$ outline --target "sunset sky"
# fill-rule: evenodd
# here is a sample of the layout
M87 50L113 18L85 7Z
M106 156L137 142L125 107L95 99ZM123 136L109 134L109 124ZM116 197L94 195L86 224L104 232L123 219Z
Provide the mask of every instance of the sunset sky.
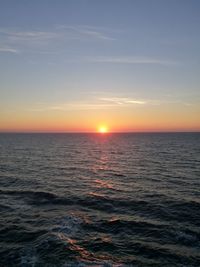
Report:
M0 0L0 131L23 132L94 132L100 127L105 127L110 131L116 132L137 131L200 131L200 1L195 0L35 0Z

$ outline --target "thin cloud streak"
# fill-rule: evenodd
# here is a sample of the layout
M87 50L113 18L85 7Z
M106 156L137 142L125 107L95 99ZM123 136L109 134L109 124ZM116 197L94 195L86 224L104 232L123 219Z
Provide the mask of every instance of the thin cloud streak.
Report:
M167 65L175 65L178 63L175 61L167 60L157 59L145 57L95 57L93 58L89 58L88 61L92 63L103 63L120 64L150 64Z
M116 105L120 105L135 104L143 105L146 104L146 101L144 101L128 98L122 98L116 97L112 98L113 97L109 98L101 98L99 99L103 101L115 103Z
M40 44L44 42L48 42L51 40L57 39L61 37L60 33L59 33L52 31L40 31L36 30L32 31L22 31L19 29L18 28L14 29L9 29L0 28L0 36L3 41L8 44L13 44L20 45L20 44L24 45L24 43Z
M117 106L113 104L105 104L81 103L65 103L67 104L54 105L45 107L41 107L30 109L29 110L38 112L51 111L72 111L93 110L101 110L111 108Z
M108 104L97 104L93 103L95 104L89 103L82 104L76 103L70 103L62 105L54 106L53 106L48 109L60 111L75 110L97 110L101 109L100 110L114 107L116 105Z
M76 37L79 38L95 39L106 40L115 40L115 39L105 34L101 31L100 32L100 28L96 27L88 26L82 26L80 25L74 26L61 25L57 26L58 29L65 30L66 34L67 32L71 34L70 36L74 38Z
M41 105L37 108L30 109L33 111L50 111L48 110L61 111L80 110L101 110L114 108L119 107L129 107L135 105L143 105L147 103L147 102L139 100L137 100L129 98L101 98L88 102L83 102L85 101L79 102L71 102L58 104L44 107L46 106Z
M23 31L19 28L0 28L0 36L2 41L7 45L13 44L20 45L28 44L31 45L39 45L44 44L49 45L50 41L55 43L59 41L61 42L68 41L77 41L108 40L115 40L109 36L95 27L87 26L81 26L79 25L77 26L61 25L59 26L55 26L49 31L35 30L27 31Z
M7 53L12 53L16 54L20 52L16 49L9 47L0 47L0 52Z
M39 107L28 109L30 111L37 112L58 111L62 112L73 111L77 111L98 110L102 110L116 108L129 108L139 106L144 106L148 105L152 106L167 105L179 104L189 106L193 105L191 103L187 103L180 100L154 100L150 99L142 100L135 99L128 97L108 97L106 98L99 98L95 100L88 102L81 101L75 102L60 103L56 104L48 105L45 103L41 103L35 104Z

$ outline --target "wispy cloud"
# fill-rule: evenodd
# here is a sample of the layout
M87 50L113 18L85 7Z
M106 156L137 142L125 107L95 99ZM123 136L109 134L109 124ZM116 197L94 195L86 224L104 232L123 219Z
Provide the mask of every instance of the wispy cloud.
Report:
M147 103L148 102L140 100L129 98L115 97L112 97L108 98L100 98L101 101L109 102L113 103L117 105L127 105L134 104L143 105Z
M176 61L159 59L146 57L93 57L95 58L90 58L86 59L90 62L95 63L104 63L121 64L151 64L168 65L176 65L177 63Z
M0 52L7 53L14 53L15 54L20 52L16 49L9 47L0 47Z
M80 39L89 40L93 39L108 40L115 40L114 38L105 33L105 28L103 31L102 28L91 26L78 25L74 26L60 25L56 27L60 30L64 30L66 34L67 34L70 39L70 37L73 39Z
M0 28L0 35L1 43L7 46L15 46L19 49L23 50L25 48L42 47L46 46L47 47L55 47L59 44L63 45L70 41L74 41L78 42L83 41L102 41L115 40L102 29L90 26L85 26L77 25L73 26L67 25L58 25L60 26L55 26L50 29L52 30L24 30L20 28ZM14 52L18 49L8 49L7 47L7 52ZM2 49L0 50L5 52L5 47L4 50Z
M26 48L31 48L31 49L40 47L49 46L53 41L58 40L62 37L60 33L58 33L51 31L36 31L38 30L32 31L21 31L23 30L17 28L15 29L10 29L0 28L0 34L1 42L2 42L8 46L16 47L14 49L19 50L23 51L25 47Z
M7 36L8 40L15 41L36 41L41 40L39 41L46 40L57 38L60 37L58 36L60 35L54 32L36 31L27 31L9 30L0 30L0 33L2 33Z
M94 103L90 102L92 103L70 103L58 105L57 106L53 106L49 107L49 109L54 110L60 111L75 110L92 110L105 109L113 107L115 105L110 104Z
M173 105L177 105L177 104L186 106L190 107L194 104L190 103L181 100L173 99L175 100L165 99L137 99L130 97L95 97L95 98L88 100L84 99L79 101L71 101L59 103L54 103L50 104L44 103L37 103L34 108L29 109L31 108L27 109L30 111L37 112L43 112L58 111L62 112L75 111L80 111L101 110L106 110L116 108L135 108L139 106L147 106Z
M88 101L85 100L79 101L70 102L47 105L44 103L37 105L37 107L33 109L30 110L35 111L51 111L49 110L56 111L62 111L83 110L101 110L114 108L119 107L119 108L126 107L130 107L136 105L144 105L148 103L145 101L135 99L126 97L127 98L117 97L110 97L108 98L98 98L92 99Z
M54 105L46 106L41 106L41 105L30 110L33 111L39 112L42 111L73 111L73 110L75 111L80 110L78 111L85 110L100 110L107 109L111 108L115 106L114 104L109 104L86 102L88 103L74 102L70 102L66 103L62 103Z

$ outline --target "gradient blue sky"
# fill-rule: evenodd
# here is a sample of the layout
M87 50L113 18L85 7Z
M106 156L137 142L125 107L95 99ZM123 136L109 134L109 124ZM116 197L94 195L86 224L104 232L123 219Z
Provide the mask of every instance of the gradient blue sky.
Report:
M200 105L200 1L196 0L74 0L0 0L0 125L0 130L26 130L27 120L33 124L42 117L44 121L53 112L45 129L53 130L53 121L60 117L70 126L62 129L73 130L78 129L71 121L78 123L82 120L86 122L91 112L93 117L88 123L107 123L107 118L111 116L108 121L119 119L119 126L112 126L117 129L121 127L126 130L134 130L134 123L131 118L138 122L140 118L144 121L144 125L140 125L141 129L148 130L149 126L145 128L145 114L151 114L150 119L154 128L159 130L159 118L155 121L155 114L164 112L168 124L174 117L188 117L176 130L185 130L199 130ZM33 130L42 129L42 121ZM166 126L166 130L175 129L175 123L170 127ZM120 124L120 120L127 120L126 125ZM61 124L58 128L62 130ZM30 125L27 130L31 130Z

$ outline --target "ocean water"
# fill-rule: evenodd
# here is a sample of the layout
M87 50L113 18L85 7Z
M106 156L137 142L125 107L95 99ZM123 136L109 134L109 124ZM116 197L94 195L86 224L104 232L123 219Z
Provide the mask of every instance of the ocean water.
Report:
M103 266L107 267L134 266L155 267L159 266L200 267L200 133L161 133L137 134L0 134L0 267L30 267Z

